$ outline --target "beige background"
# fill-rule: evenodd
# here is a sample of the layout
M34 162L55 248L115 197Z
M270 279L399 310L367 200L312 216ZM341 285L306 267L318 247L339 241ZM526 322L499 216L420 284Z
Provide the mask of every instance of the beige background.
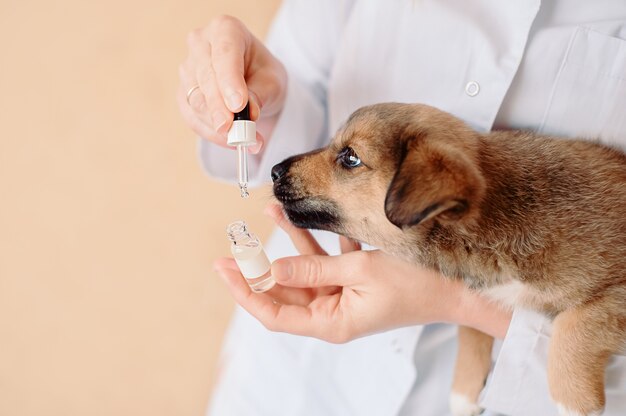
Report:
M176 107L177 67L186 54L185 34L221 12L238 16L257 34L263 37L279 1L176 1L119 0L107 1L32 1L0 0L0 415L202 415L214 377L216 357L234 302L211 268L211 260L229 250L223 227L235 218L246 218L261 237L267 236L272 224L260 214L270 190L255 191L251 201L241 202L235 186L214 183L203 174L197 162L194 137L181 120Z

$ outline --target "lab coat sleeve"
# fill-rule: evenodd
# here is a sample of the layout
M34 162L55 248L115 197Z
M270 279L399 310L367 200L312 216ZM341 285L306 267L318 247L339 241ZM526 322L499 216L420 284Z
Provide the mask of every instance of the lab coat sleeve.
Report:
M511 416L542 415L547 416L558 415L558 409L550 397L546 370L547 358L552 326L550 319L536 312L517 308L513 314L509 329L499 352L493 369L482 395L481 406L492 411ZM607 403L604 416L612 416L623 415L626 408L626 358L622 355L613 355L606 368L606 385Z
M250 184L258 185L269 179L271 167L287 157L320 147L325 143L328 136L326 102L327 85L344 21L349 13L353 1L339 1L327 0L321 1L289 0L284 2L278 12L269 35L267 45L271 52L285 65L288 75L287 95L285 104L271 138L266 138L266 145L261 155L249 156ZM223 148L200 138L199 143L199 154L202 166L207 173L214 178L231 181L236 178L236 153L231 149Z

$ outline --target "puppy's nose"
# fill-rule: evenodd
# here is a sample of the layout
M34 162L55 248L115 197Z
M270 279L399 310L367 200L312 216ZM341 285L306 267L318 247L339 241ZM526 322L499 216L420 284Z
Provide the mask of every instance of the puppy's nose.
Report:
M283 163L276 164L271 170L271 178L273 182L276 182L286 174L288 170L288 167L286 163L282 162Z

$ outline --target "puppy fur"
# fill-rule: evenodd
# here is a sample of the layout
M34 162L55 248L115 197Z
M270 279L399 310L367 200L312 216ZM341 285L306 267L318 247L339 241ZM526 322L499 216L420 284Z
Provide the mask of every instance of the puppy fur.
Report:
M497 131L481 135L450 114L425 105L388 103L364 107L353 113L326 148L287 159L273 168L274 193L292 222L298 226L332 231L380 248L404 259L434 268L447 278L462 280L469 287L495 299L507 307L521 306L542 312L555 319L547 371L552 397L566 413L591 414L604 409L604 368L610 355L620 350L626 340L626 156L623 151L593 141L550 137L522 131ZM491 340L486 334L462 336L454 384L455 393L475 402L489 370L484 357L490 352ZM479 355L477 365L466 362Z

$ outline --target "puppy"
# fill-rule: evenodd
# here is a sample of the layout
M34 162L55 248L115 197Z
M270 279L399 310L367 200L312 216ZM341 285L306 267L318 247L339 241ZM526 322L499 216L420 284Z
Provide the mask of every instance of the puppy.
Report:
M538 310L554 318L548 366L550 392L562 415L593 415L601 413L605 404L604 371L609 356L621 349L626 339L626 156L622 151L589 141L548 137L521 131L501 131L479 134L451 115L425 105L388 103L364 107L353 114L327 147L288 159L272 168L273 190L289 219L298 227L327 230L376 246L395 255L440 271L447 278L461 280L469 287L512 307L519 306ZM490 368L491 338L475 329L459 328L459 349L451 399L456 414L471 415L481 411L475 404Z

